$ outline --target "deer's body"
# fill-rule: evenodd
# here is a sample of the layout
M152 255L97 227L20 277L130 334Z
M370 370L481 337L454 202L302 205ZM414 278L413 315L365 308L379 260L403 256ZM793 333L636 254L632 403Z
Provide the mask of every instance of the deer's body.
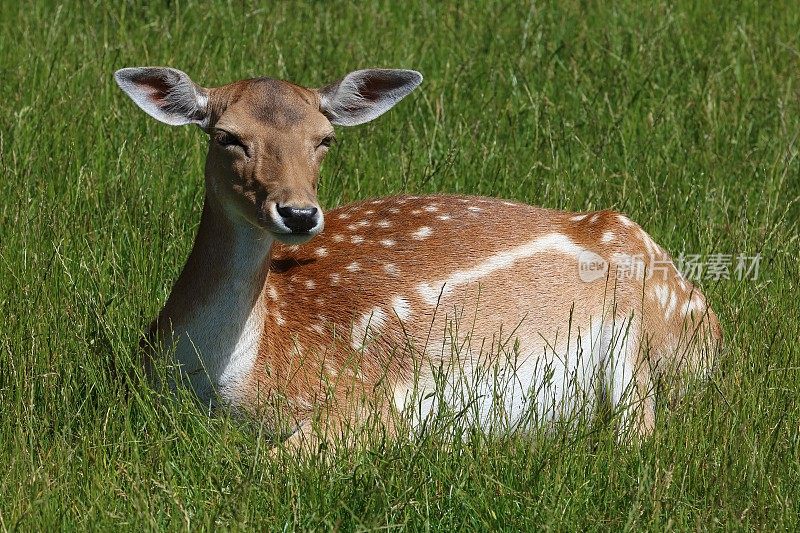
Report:
M702 295L672 267L645 280L628 269L627 258L640 256L649 267L670 260L647 234L625 216L609 211L581 214L555 211L487 198L457 196L385 197L329 211L326 229L309 245L286 246L253 228L212 217L208 205L204 211L196 247L159 320L163 337L175 336L178 359L203 403L222 402L239 410L264 415L263 408L278 391L298 423L310 419L321 404L349 405L330 394L359 392L385 396L384 408L402 410L413 403L414 419L423 419L438 406L426 395L435 389L434 373L443 368L445 378L464 387L482 424L496 424L498 409L512 428L533 404L540 419L550 419L574 401L592 401L602 367L611 398L638 384L645 399L652 391L650 370L670 364L659 359L685 357L684 366L700 365L688 342L706 334L709 342L719 338L719 326ZM613 265L608 274L587 282L579 276L579 261L585 251L593 252ZM639 352L641 340L646 339L649 350ZM503 378L496 369L515 369ZM651 412L639 423L652 425Z
M606 396L615 405L630 395L629 419L644 434L653 427L653 385L663 374L704 371L722 335L716 318L697 289L681 277L664 251L637 225L621 214L608 211L580 214L543 209L495 199L458 196L395 197L370 200L327 212L324 232L314 197L320 146L303 145L298 122L305 124L306 137L323 138L331 124L356 124L381 104L381 91L396 101L420 81L392 78L397 71L359 71L361 77L316 92L272 80L244 82L208 91L166 73L132 68L117 79L146 111L172 124L176 93L200 93L179 112L212 133L222 126L224 136L237 127L236 144L212 140L206 171L206 198L196 242L185 267L155 325L158 343L173 350L182 372L204 404L221 403L271 422L277 405L288 414L294 439L308 439L312 419L322 410L329 430L362 417L363 401L391 428L393 413L412 411L411 422L419 424L440 407L468 408L475 422L492 430L501 419L503 429L518 427L530 409L538 420L549 419ZM268 127L268 142L244 137L242 123L249 129ZM587 257L608 266L598 275L580 270ZM282 112L249 112L266 101ZM340 92L350 83L360 91L358 98ZM379 101L366 111L353 110L370 99ZM373 88L363 73L381 73ZM286 146L274 145L279 135L295 140Z

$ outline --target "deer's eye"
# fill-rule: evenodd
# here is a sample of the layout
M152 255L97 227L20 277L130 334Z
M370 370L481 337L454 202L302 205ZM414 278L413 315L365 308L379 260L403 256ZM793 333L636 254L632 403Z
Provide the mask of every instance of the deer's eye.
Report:
M222 130L217 130L214 136L214 140L221 146L228 148L239 148L243 150L247 156L249 154L246 145L242 141L242 140L232 133Z
M330 134L322 139L319 144L317 148L323 148L321 147L327 148L331 146L335 141L336 140L334 135Z

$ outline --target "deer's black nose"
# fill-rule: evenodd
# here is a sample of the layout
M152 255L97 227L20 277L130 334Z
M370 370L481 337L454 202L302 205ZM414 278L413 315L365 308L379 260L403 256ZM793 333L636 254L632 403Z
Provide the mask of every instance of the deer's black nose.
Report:
M285 206L277 205L276 209L286 227L295 232L307 232L313 228L318 224L319 220L318 214L319 210L315 207L303 207Z

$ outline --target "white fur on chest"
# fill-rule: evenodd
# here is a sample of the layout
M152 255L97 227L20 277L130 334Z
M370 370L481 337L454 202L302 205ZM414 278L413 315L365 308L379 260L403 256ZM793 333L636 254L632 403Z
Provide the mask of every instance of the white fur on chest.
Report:
M213 406L220 402L226 405L235 406L241 403L258 354L266 313L263 285L258 275L262 268L268 247L253 246L251 240L236 238L230 260L231 264L225 277L205 299L204 303L193 310L187 321L177 326L173 335L176 359L180 366L183 379L187 380L202 403Z
M219 399L226 404L237 404L254 366L263 329L263 312L258 305L250 309L242 308L230 302L218 301L199 310L191 322L174 332L177 343L175 357L181 368L181 372L204 405L215 405Z

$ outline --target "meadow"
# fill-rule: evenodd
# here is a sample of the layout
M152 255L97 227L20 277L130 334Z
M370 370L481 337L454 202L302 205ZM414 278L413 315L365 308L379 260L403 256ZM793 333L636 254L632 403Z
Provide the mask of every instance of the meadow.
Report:
M800 242L797 235L800 216L800 4L793 2L534 2L204 3L199 1L22 3L0 3L0 530L164 529L357 530L800 529ZM760 256L758 276L701 276L700 285L722 321L727 346L717 371L676 409L660 411L653 437L623 446L603 423L500 438L472 432L444 445L437 436L375 441L369 449L304 461L272 453L263 434L229 416L208 417L190 401L163 402L129 375L136 369L138 337L164 301L189 251L201 208L205 136L196 128L168 128L141 113L115 85L111 74L122 66L173 65L209 87L248 77L269 76L319 87L358 67L416 68L426 76L422 86L387 115L358 128L340 129L322 170L321 201L325 208L384 194L451 192L492 195L575 212L612 207L625 212L675 256Z

